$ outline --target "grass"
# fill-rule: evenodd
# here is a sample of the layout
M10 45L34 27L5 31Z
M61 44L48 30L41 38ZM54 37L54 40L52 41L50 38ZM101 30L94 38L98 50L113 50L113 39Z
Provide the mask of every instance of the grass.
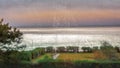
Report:
M104 62L102 63L107 62L112 62L110 61L103 60L105 61L102 60L103 61L98 60L100 61L96 61L94 58L94 54L92 53L60 53L60 54L56 60L53 61L61 61L70 62L68 61L72 62L76 61L85 62ZM52 58L51 54L52 55L51 53L47 53L47 54L37 57L37 58L32 60L32 63L35 64L41 62L48 62L52 60L53 62Z
M59 57L57 58L58 60L69 61L76 61L83 60L87 60L91 61L94 60L94 56L93 53L60 53Z
M41 60L45 59L46 55L48 59L49 58L52 58L51 54L49 53L46 54L41 56L40 56L32 60L32 63L35 64L39 62Z

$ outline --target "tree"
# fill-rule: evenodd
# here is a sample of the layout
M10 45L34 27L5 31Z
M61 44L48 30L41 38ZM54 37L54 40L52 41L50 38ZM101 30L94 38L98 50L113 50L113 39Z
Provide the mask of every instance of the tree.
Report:
M92 52L92 48L88 47L82 47L81 50L82 48L83 52Z
M67 48L67 52L71 52L74 53L72 52L76 53L79 52L79 47L75 46L68 46Z
M10 58L10 55L14 53L19 51L20 50L24 49L25 47L26 46L21 44L22 40L22 35L23 35L17 28L13 28L10 26L9 26L8 22L7 24L3 23L3 19L1 19L0 22L0 48L1 52L0 50L1 54L0 52L1 55L0 56L4 57L2 58L5 62L7 59L7 62Z
M115 48L118 53L120 52L120 47L116 46Z
M20 44L22 41L22 35L23 35L17 28L13 28L10 26L9 26L8 22L7 24L3 24L3 19L1 19L0 24L0 49L3 50L7 51L18 50L25 48L24 47L20 45L17 44Z
M98 46L94 46L92 49L93 52L99 50L99 47Z
M66 48L64 47L57 47L57 52L60 53L62 52L63 54L66 50Z
M53 47L51 46L47 47L46 48L46 52L51 53L55 52Z

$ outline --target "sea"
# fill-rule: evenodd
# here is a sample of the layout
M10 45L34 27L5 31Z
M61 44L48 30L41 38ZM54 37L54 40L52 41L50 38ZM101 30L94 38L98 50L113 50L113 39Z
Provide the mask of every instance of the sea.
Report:
M120 47L120 27L79 27L75 28L19 28L22 33L23 31L23 44L27 45L26 50L30 50L40 47L48 47L50 46L55 47L53 48L64 46L62 47L73 46L79 46L80 48L83 47L93 47L98 46L98 47L102 45L101 43L105 41L109 43L113 46L117 46Z

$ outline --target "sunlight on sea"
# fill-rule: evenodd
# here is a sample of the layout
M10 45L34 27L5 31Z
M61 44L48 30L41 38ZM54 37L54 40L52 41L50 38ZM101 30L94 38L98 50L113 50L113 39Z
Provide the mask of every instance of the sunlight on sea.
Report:
M108 42L114 46L120 46L120 28L118 27L98 27L94 28L96 27L92 28L94 27L87 28L89 27L85 28L86 27L82 28L20 28L20 30L24 33L23 38L24 38L23 40L24 44L28 45L27 46L27 50L29 50L33 49L37 47L44 47L51 46L56 47L63 46L67 47L65 46L77 46L81 47L85 46L88 47L86 46L92 47L97 46L101 46L101 42L103 41L107 41Z

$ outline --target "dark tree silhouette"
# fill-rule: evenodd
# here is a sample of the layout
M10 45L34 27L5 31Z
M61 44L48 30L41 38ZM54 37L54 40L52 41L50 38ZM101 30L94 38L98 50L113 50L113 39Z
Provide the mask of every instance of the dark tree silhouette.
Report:
M10 51L15 50L19 50L23 48L23 46L17 44L20 44L22 41L22 33L16 28L12 28L11 25L10 27L8 23L6 24L3 23L3 19L1 19L0 24L0 50Z
M12 62L10 61L14 61L18 59L16 56L19 52L19 50L21 50L25 48L25 47L26 46L21 44L22 40L22 35L23 35L17 28L13 28L10 26L9 26L8 22L7 24L3 23L3 19L1 19L0 22L0 61L2 59L4 61L9 63L9 61Z

